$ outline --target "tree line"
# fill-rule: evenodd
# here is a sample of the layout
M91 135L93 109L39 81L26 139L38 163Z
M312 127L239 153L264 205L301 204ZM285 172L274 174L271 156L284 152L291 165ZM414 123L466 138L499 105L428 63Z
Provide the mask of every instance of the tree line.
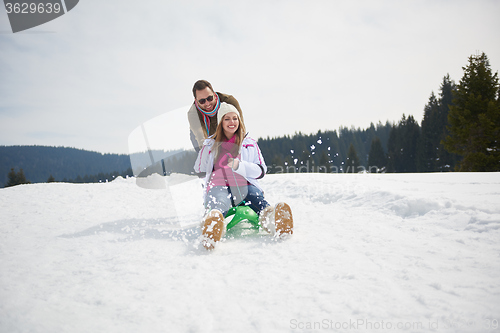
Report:
M0 187L9 184L14 177L12 173L17 174L21 172L28 181L35 183L46 182L50 180L68 182L95 182L104 181L120 175L124 176L132 174L131 170L130 159L128 155L111 154L105 154L72 148L62 147L30 146L0 146L0 173L4 178L0 178Z
M47 178L46 183L60 182L69 183L98 183L111 181L119 177L127 178L133 176L131 167L127 170L122 172L115 171L107 173L99 173L95 175L84 175L83 177L79 175L73 179L69 179L65 178L61 180L57 180L52 174ZM22 168L16 172L16 168L11 168L11 170L7 176L7 181L4 185L4 187L8 187L25 184L31 184L31 181L27 179Z
M404 115L397 123L372 125L366 130L341 128L337 131L319 132L313 135L305 135L299 132L293 136L259 139L258 143L269 166L269 173L312 172L337 172L348 173L364 171L371 172L431 172L454 171L500 171L500 151L497 143L500 138L500 96L498 77L498 72L493 74L487 55L483 54L470 56L468 65L463 67L464 75L457 86L448 74L443 78L438 97L432 92L424 109L424 114L421 125L410 115Z
M286 136L275 138L258 139L258 143L268 167L268 173L321 172L325 173L338 172L357 172L361 166L366 167L373 140L377 138L382 150L387 149L386 145L392 126L389 122L383 124L379 122L376 126L372 123L366 130L342 127L338 130L328 131L319 131L314 134L303 134L299 132L292 136Z

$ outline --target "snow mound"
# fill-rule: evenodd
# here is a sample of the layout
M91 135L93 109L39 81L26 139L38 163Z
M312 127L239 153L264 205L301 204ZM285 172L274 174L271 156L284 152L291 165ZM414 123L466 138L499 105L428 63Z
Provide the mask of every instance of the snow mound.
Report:
M496 230L500 229L500 214L493 214L489 215L489 214L482 213L477 216L472 216L466 228L464 229L479 232L487 232Z

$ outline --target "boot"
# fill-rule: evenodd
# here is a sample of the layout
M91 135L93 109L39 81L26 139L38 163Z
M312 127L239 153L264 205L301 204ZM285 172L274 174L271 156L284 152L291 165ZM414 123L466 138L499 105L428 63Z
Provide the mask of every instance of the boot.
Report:
M202 226L202 235L203 237L202 242L203 246L208 250L214 249L215 244L221 240L224 235L225 231L224 218L222 214L219 210L213 209L206 215L204 222Z
M259 217L259 221L262 228L276 237L293 234L293 218L292 214L291 209L288 204L284 203L278 203L273 207L269 206L262 210Z
M268 206L260 212L259 217L259 221L261 228L265 230L267 232L274 235L276 230L275 224L274 221L274 207L270 206Z
M293 234L293 218L291 209L288 204L281 202L283 203L278 203L275 207L275 214L276 236L280 237L282 236L289 235Z

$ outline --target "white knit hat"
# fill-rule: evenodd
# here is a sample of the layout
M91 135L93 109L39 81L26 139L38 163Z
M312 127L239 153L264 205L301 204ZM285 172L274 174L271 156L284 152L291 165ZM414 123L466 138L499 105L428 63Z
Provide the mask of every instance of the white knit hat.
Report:
M238 116L239 119L239 115L240 117L238 110L233 105L223 102L222 104L221 102L217 115L217 122L219 125L221 121L226 114L231 112L235 112Z

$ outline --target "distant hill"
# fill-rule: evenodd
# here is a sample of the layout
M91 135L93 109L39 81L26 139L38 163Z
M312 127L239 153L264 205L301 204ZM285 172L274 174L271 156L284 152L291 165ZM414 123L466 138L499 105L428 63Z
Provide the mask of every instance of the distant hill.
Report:
M8 172L13 168L17 171L22 168L27 179L33 183L46 182L50 175L54 177L56 181L65 181L88 175L96 175L100 173L125 172L131 168L129 155L121 154L105 154L73 148L61 147L35 146L0 146L0 187L4 187L4 185L7 181Z

